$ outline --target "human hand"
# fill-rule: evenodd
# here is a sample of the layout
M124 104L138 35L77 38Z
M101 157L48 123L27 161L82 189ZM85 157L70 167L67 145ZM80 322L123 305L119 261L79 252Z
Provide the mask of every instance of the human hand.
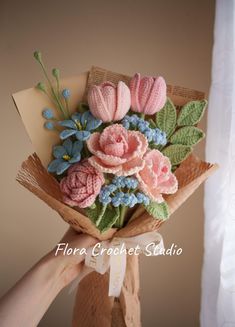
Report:
M85 255L79 254L70 254L72 255L63 254L63 251L57 251L57 245L50 253L43 258L43 260L50 261L53 265L61 287L62 288L69 284L73 280L77 277L80 272L82 268L84 259L85 259ZM63 243L68 245L70 249L86 249L96 244L98 240L89 235L81 233L80 234L70 227L65 234L59 243L61 244Z
M21 326L28 327L37 326L39 322L51 303L60 291L63 288L76 278L82 267L84 256L79 254L73 255L64 255L60 252L56 257L56 248L54 248L35 265L4 295L0 301L0 315L1 327L12 327ZM68 243L70 248L84 248L86 249L96 244L98 240L86 234L79 234L70 227L60 242L61 243Z

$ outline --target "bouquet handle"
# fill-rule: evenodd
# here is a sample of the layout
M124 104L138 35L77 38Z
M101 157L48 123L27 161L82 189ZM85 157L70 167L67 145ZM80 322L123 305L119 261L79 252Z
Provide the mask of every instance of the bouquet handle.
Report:
M72 327L141 327L140 316L139 283L139 260L138 256L131 256L127 255L127 264L125 277L121 293L119 298L108 297L109 277L108 272L103 275L96 272L92 272L81 281L78 287L74 306Z

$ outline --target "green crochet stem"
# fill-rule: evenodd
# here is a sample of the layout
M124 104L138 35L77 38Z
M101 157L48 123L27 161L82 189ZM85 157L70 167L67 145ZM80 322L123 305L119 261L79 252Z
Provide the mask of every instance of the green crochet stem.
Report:
M126 211L127 209L127 207L123 205L121 205L120 210L120 215L116 224L116 225L118 228L122 228L124 224Z
M36 60L37 60L40 65L47 80L52 94L52 99L53 101L59 109L65 118L69 118L69 115L64 108L60 100L59 94L59 90L58 91L58 95L57 95L51 82L48 75L42 60L41 53L37 51L33 53ZM57 88L59 89L59 83L58 76L56 76L53 74L55 77L57 81Z

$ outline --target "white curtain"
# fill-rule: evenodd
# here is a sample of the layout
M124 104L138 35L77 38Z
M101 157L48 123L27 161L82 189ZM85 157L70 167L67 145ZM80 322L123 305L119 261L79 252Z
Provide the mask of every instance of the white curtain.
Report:
M217 0L216 5L216 9L214 33L214 42L212 68L212 81L209 99L206 153L206 160L210 162L216 162L220 165L220 169L206 182L205 191L205 239L204 243L205 247L202 280L201 327L230 327L235 326L235 73L234 69L235 57L234 39L235 33L234 25L235 11L235 0Z

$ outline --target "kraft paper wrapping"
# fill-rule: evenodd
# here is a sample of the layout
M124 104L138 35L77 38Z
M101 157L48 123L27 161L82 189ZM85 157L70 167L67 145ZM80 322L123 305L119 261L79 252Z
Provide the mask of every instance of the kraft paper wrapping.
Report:
M60 141L57 134L53 135L42 128L43 122L41 115L42 108L48 105L48 100L34 88L13 95L14 101L36 151L23 164L17 176L17 181L41 199L59 213L61 217L77 231L87 233L101 240L109 239L114 236L129 237L141 234L149 231L158 230L163 221L153 218L141 208L137 208L130 223L120 230L113 229L101 234L84 214L69 207L62 202L62 197L57 180L47 172L45 167L51 159L51 146ZM78 289L74 307L73 326L92 327L107 327L112 326L141 327L139 293L139 277L138 256L127 256L127 268L124 282L119 299L108 297L108 273L101 275L95 272L91 273L80 282ZM165 198L169 206L171 214L197 189L202 182L217 169L217 165L204 162L192 155L179 166L175 173L179 182L179 189L176 193ZM86 96L87 88L91 84L97 84L108 79L115 83L119 80L130 81L127 76L114 73L93 66L89 75L85 73L71 79L63 80L62 84L72 90L75 96L72 100L72 109L76 110L76 103ZM168 94L177 107L191 100L204 98L204 93L180 87L168 86Z

